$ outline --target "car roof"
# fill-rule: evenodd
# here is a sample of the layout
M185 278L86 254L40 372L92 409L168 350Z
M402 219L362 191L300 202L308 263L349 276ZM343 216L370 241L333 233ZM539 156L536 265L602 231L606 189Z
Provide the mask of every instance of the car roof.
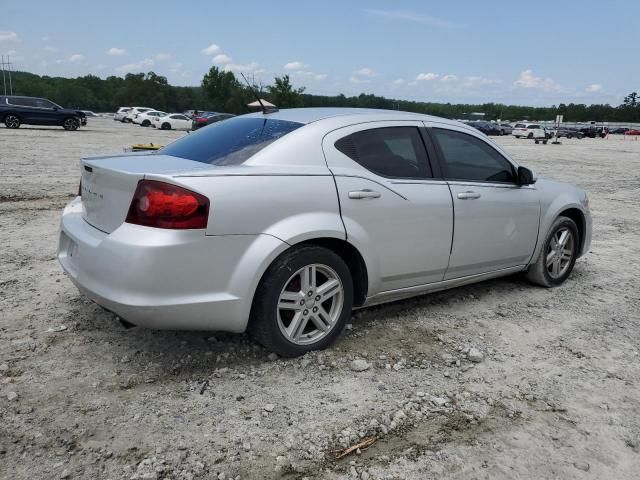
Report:
M265 114L261 112L257 112L245 115L247 117L267 118L300 123L307 124L331 118L348 116L355 117L362 117L362 121L375 120L404 120L435 121L441 123L447 123L459 125L459 122L446 119L430 115L408 112L392 110L337 107L314 107L310 108L302 108L284 109Z

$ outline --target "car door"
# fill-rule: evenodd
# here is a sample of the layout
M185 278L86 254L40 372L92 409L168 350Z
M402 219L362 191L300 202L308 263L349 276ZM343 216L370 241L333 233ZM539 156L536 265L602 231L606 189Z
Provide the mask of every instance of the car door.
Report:
M47 99L34 98L30 100L33 102L34 118L36 118L36 122L41 125L60 125L62 122L62 114L58 113L58 107Z
M450 260L445 279L452 279L526 265L535 249L539 225L540 207L538 193L534 185L521 186L517 184L517 167L492 144L473 132L457 127L451 127L440 124L432 124L429 130L439 154L440 166L451 191L454 207L454 233Z
M442 280L448 264L453 225L452 200L447 183L434 174L425 145L422 122L372 122L341 128L326 135L323 141L323 149L327 163L334 176L347 239L361 251L367 264L369 280L369 297L377 293L421 285Z

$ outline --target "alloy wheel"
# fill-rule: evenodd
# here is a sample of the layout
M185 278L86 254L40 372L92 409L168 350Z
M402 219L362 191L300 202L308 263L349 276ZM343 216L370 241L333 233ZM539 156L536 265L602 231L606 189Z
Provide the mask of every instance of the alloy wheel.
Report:
M293 274L287 281L278 299L277 310L277 320L280 331L287 340L298 345L307 345L316 343L329 334L340 318L344 301L344 288L338 274L329 266L321 264L312 264L303 267Z
M10 115L6 117L5 122L6 127L16 129L14 128L19 128L20 124L20 120L17 116L13 115Z
M575 242L574 237L569 228L564 227L555 232L549 242L546 257L546 266L549 276L555 279L562 277L570 267L575 251Z
M78 123L75 119L69 118L67 118L64 122L64 123L63 127L67 130L76 130L78 127Z

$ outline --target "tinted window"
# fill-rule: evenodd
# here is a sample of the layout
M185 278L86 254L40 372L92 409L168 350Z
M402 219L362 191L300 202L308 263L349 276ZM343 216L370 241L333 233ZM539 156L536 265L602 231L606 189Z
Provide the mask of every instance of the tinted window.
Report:
M514 182L515 177L512 165L496 150L485 142L475 137L460 132L442 129L433 129L432 131L439 145L443 155L446 167L445 175L446 179L459 180L499 182Z
M35 107L36 105L34 101L34 99L30 98L14 97L10 97L9 101L12 105L30 107Z
M532 124L527 126L528 129L539 129L541 128L540 125Z
M302 126L300 123L257 117L252 118L240 117L223 122L219 122L202 129L182 138L162 149L157 153L175 156L214 165L234 165L241 164L271 143Z
M518 123L520 124L516 124L514 128L526 128L526 125L524 124Z
M387 127L366 130L354 133L337 141L334 145L338 150L370 171L385 177L410 178L430 178L432 175L424 145L418 129L414 127Z

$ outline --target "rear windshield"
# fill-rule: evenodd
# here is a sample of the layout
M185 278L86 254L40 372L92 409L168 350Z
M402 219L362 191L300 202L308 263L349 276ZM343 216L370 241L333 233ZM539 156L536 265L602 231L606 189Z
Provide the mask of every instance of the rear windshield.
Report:
M301 123L263 118L245 118L239 117L216 123L191 133L160 150L156 153L174 156L213 165L237 165L242 163L274 141L302 126Z

